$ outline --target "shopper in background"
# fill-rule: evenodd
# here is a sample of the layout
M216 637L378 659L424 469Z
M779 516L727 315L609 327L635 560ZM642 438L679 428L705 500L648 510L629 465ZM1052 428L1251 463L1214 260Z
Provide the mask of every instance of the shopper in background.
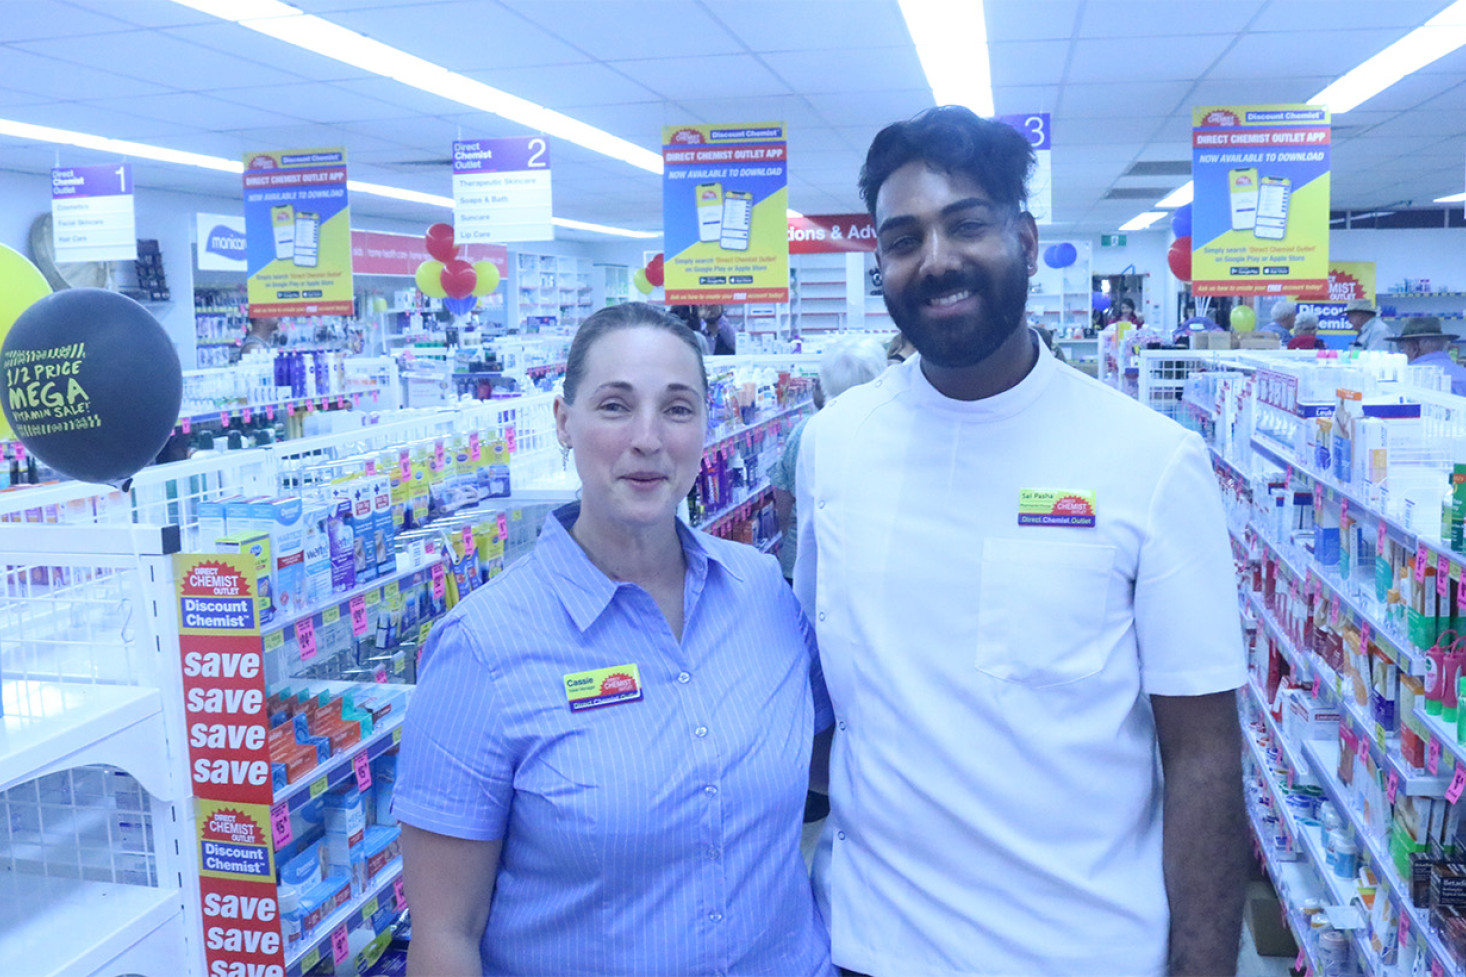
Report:
M1118 312L1108 321L1112 324L1121 321L1127 321L1139 326L1144 325L1144 320L1136 312L1135 304L1130 298L1120 299Z
M702 323L702 331L712 348L712 355L733 355L736 351L736 331L725 314L724 307L718 304L710 304L697 306L697 315Z
M1452 394L1466 395L1466 368L1456 362L1447 351L1447 347L1458 339L1458 335L1442 333L1440 318L1432 316L1408 318L1399 335L1388 337L1388 342L1397 344L1396 348L1405 354L1409 365L1424 367L1429 366L1442 368L1450 379Z
M1021 203L1034 156L1026 139L1009 126L948 105L885 128L872 143L860 179L874 221L887 310L921 355L827 405L805 428L798 464L799 551L794 585L816 627L837 723L829 769L832 808L815 859L815 876L837 966L877 977L911 974L1229 974L1235 971L1247 856L1235 694L1246 677L1224 514L1206 448L1198 435L1043 353L1022 319L1038 252L1036 225Z
M1319 323L1317 315L1312 313L1305 313L1297 316L1295 323L1296 334L1286 343L1286 348L1292 350L1315 350L1327 348L1325 342L1317 334Z
M916 353L916 349L904 335L898 330L888 342L886 346L886 353L888 364L897 364L903 362Z
M252 351L269 351L275 344L275 338L280 326L280 318L272 317L255 317L250 319L250 328L244 338L238 351L238 358Z
M695 339L681 323L645 303L600 309L580 326L568 354L563 396L555 401L557 436L575 456L582 499L551 514L532 553L459 604L433 631L424 653L421 680L406 717L394 807L403 830L404 871L414 926L408 969L415 975L508 974L830 974L828 946L799 847L813 733L832 722L811 633L774 560L746 546L691 530L674 516L700 470L706 424L707 380Z
M687 325L694 335L704 356L712 354L712 344L702 328L695 306L687 305L675 305L668 308L669 313Z
M1375 351L1387 351L1392 348L1389 343L1390 332L1387 326L1378 316L1374 304L1366 299L1356 299L1350 301L1346 307L1345 314L1350 326L1356 330L1356 339L1351 343L1351 347Z
M1260 334L1269 334L1278 336L1281 344L1286 345L1292 338L1292 329L1296 319L1297 311L1295 303L1287 299L1282 299L1272 305L1271 312L1271 321L1255 330Z

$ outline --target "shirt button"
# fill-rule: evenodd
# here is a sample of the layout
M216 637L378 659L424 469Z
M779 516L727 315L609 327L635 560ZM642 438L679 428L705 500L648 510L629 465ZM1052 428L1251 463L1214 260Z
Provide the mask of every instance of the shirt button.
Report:
M689 672L683 671L677 675L677 681L682 684L686 684L691 681L691 676Z
M838 840L845 840L846 835L843 831L839 831L837 835Z
M704 793L710 797L715 796L718 792L718 787L714 785L708 785L704 787Z
M719 846L708 846L707 851L707 857L711 860L715 860L719 858L721 853Z
M701 725L694 729L694 735L700 738L705 737L708 733L708 727Z
M842 720L838 722L838 730L846 730L846 722Z
M817 504L817 508L822 509L825 507L825 502L820 500Z
M713 912L708 914L708 919L712 922L716 923L722 921L723 915L718 912Z
M820 611L817 616L818 620L822 622L826 620L826 612Z

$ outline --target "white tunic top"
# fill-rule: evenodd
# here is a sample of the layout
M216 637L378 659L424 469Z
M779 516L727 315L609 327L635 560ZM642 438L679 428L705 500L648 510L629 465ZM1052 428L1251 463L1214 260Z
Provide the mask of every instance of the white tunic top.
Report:
M1016 388L976 403L948 400L925 380L917 357L837 399L808 424L800 457L798 593L815 625L837 725L831 772L832 810L815 868L835 964L868 974L1159 974L1165 971L1169 913L1162 872L1161 774L1148 695L1187 696L1235 689L1246 679L1233 571L1219 494L1205 446L1197 435L1047 355Z

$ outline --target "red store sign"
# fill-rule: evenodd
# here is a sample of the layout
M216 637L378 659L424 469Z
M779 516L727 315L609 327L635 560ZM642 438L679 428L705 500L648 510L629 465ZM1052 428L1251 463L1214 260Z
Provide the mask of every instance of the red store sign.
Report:
M872 218L866 214L842 214L793 217L788 218L788 233L789 253L794 254L861 252L874 252L876 248L876 235Z

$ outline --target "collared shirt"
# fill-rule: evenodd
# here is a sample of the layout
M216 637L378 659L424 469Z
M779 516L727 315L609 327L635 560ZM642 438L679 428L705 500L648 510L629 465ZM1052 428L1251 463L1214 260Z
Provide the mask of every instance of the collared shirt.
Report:
M1285 343L1292 338L1292 332L1280 322L1272 321L1256 330L1258 333L1275 335L1279 337L1281 341Z
M1388 342L1387 337L1391 334L1388 325L1376 315L1370 319L1360 328L1353 344L1365 350L1382 351L1391 351L1394 345Z
M593 565L565 528L578 517L578 505L552 514L532 554L465 599L434 631L425 649L421 680L407 714L393 808L402 822L461 839L504 840L496 888L480 950L485 974L828 975L828 945L799 848L812 735L832 721L811 633L772 557L677 525L686 562L683 638L679 644L650 594L634 584L613 581ZM642 698L575 712L569 708L566 677L607 667L630 675L630 664L638 671Z
M774 487L793 494L795 490L796 467L802 435L809 419L804 417L791 431L779 459L769 471L770 484ZM797 503L791 508L790 523L783 535L778 556L782 573L788 579L792 579L797 553Z
M925 379L919 356L829 403L806 427L797 471L800 543L794 586L819 634L822 663L838 721L831 766L831 807L814 869L837 966L873 975L1160 974L1165 971L1170 917L1162 864L1161 774L1150 695L1190 696L1235 689L1247 679L1222 502L1206 448L1195 433L1041 353L1026 378L1002 394L969 403L945 398Z
M1443 370L1450 379L1451 393L1460 396L1466 396L1466 368L1451 358L1448 352L1442 350L1423 354L1408 364L1413 367L1437 367Z

